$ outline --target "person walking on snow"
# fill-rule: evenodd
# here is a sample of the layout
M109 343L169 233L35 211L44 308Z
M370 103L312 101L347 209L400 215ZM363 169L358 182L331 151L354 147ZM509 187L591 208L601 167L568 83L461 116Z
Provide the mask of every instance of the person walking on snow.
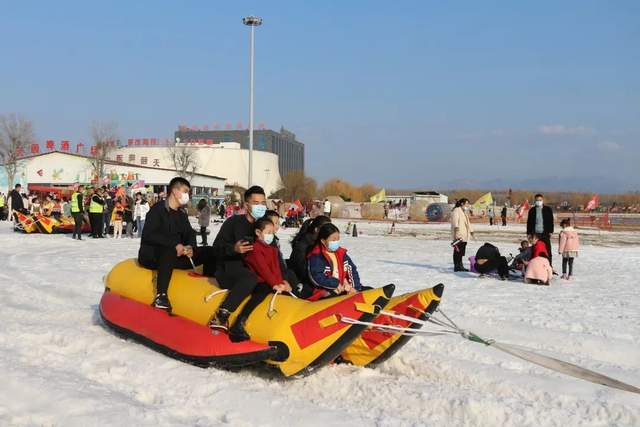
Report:
M137 226L137 237L141 239L143 230L145 223L146 216L150 209L149 205L141 193L137 193L136 198L134 210L134 215Z
M562 227L559 237L559 254L562 255L562 279L570 280L573 274L573 268L574 258L578 257L579 245L579 239L577 231L571 226L571 222L569 218L561 220L560 226Z
M468 216L469 206L469 200L465 198L461 198L456 204L451 214L451 225L453 254L454 270L456 272L463 272L468 271L463 265L463 257L465 256L467 243L473 236L473 230Z

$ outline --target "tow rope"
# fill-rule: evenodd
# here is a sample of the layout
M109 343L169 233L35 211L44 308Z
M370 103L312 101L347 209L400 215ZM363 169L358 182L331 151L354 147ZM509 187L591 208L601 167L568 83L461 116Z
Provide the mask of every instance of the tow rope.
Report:
M467 340L489 346L521 359L557 372L590 382L629 392L640 394L640 388L634 386L577 365L551 357L542 355L528 348L504 343L491 339L485 339L470 331L462 329L454 322L439 308L433 313L428 313L416 308L411 308L425 316L426 320L416 318L384 310L380 311L381 315L425 326L436 325L444 329L432 332L411 328L404 328L400 326L359 321L348 317L342 317L341 321L348 324L364 325L380 331L398 335L413 336L419 335L426 336L457 334ZM435 317L435 313L440 313L443 319Z

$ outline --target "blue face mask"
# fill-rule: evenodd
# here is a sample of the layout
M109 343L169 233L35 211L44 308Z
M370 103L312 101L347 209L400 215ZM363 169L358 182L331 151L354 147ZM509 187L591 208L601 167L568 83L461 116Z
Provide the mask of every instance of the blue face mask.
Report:
M251 208L251 214L254 219L258 219L262 218L265 214L268 208L264 205L252 205Z
M265 244L270 245L273 243L274 239L274 234L263 234L263 239Z
M329 251L334 252L338 250L341 247L340 242L339 240L335 241L330 241L327 246Z

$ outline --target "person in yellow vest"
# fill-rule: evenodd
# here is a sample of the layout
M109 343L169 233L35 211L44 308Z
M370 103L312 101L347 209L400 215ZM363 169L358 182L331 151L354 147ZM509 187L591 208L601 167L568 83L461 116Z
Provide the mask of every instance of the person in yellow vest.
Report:
M2 221L6 220L7 217L6 212L6 199L4 194L2 193L0 193L0 221Z
M95 192L91 198L89 206L89 210L90 222L92 230L92 238L104 238L103 231L103 215L105 203L103 196L104 191L100 186Z
M74 230L72 238L75 239L81 240L81 231L82 225L84 218L84 202L83 204L84 195L83 197L84 186L80 185L76 191L72 194L70 203L70 207L71 215L73 216L75 225L74 226Z

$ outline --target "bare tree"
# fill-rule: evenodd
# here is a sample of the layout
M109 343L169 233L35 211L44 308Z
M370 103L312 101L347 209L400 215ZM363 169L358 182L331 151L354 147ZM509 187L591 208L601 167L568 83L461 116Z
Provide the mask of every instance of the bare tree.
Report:
M103 178L105 170L105 162L116 148L116 142L118 139L117 124L114 122L94 122L91 127L91 133L93 141L93 146L91 149L90 161L94 172L99 181Z
M25 152L27 148L34 140L33 129L32 122L22 117L15 114L10 114L6 116L0 116L0 161L4 166L7 173L9 192L13 186L18 167L18 161L20 156Z
M317 191L317 182L312 178L307 176L301 171L292 171L282 178L283 187L272 195L276 198L280 198L287 201L293 201L298 199L304 202L310 201L315 198Z
M176 144L169 147L169 156L179 176L191 180L199 166L196 149L184 144Z

